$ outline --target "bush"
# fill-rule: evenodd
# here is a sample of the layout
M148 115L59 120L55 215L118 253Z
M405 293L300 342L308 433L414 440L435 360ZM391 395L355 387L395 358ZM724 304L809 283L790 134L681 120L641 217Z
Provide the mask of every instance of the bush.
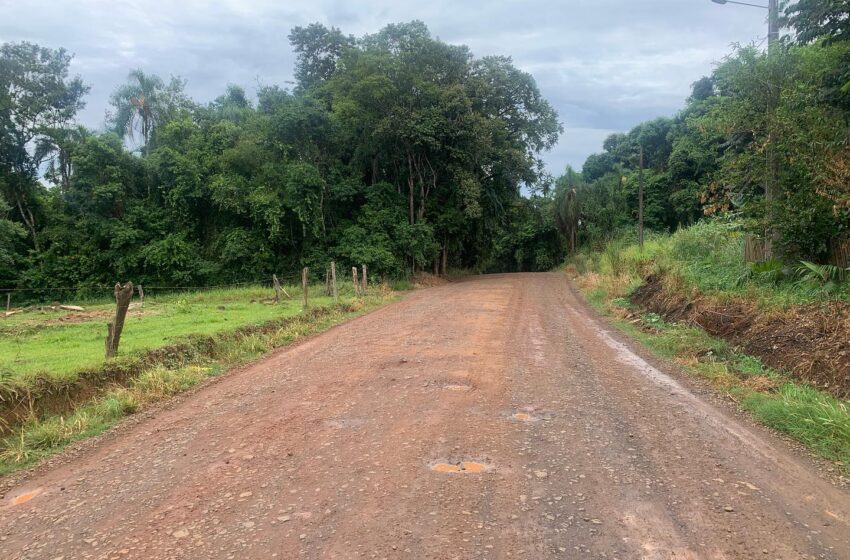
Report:
M604 256L610 267L611 273L614 277L619 277L625 272L625 261L623 257L623 246L622 242L618 240L614 240L607 243L604 250Z

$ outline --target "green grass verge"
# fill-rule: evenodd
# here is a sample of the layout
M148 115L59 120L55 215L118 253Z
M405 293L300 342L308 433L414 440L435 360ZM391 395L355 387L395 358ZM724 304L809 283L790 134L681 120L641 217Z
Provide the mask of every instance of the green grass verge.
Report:
M616 307L629 309L627 300L620 298L610 299L608 291L604 286L597 286L585 295L593 307L609 317L611 323L658 355L675 361L687 371L709 380L717 388L725 392L763 424L788 435L810 448L814 453L835 463L841 472L850 476L850 410L847 403L814 388L797 383L781 373L765 366L758 358L737 352L721 339L713 337L701 329L667 322L656 314L642 314L638 324L615 317L612 313Z
M850 301L850 281L821 283L814 281L803 281L795 271L798 262L791 261L774 269L743 262L745 236L740 223L706 220L671 234L647 232L643 250L632 236L612 240L595 248L586 246L570 259L569 264L574 266L579 274L594 272L605 275L640 279L651 272L677 278L684 289L697 289L701 294L724 298L744 297L766 308L777 308L836 300Z
M207 292L188 298L180 298L167 305L181 306L181 301L191 301L200 316L195 324L200 328L193 331L184 326L184 335L212 334L211 343L204 346L205 353L192 355L190 362L178 361L171 365L156 364L133 377L125 384L109 387L96 398L80 403L68 414L31 418L0 441L0 475L28 466L60 450L71 443L103 432L124 417L163 399L181 392L236 365L252 361L266 353L308 335L324 331L334 325L362 314L394 299L394 294L385 291L360 299L345 298L345 304L324 306L321 313L300 314L289 306L283 306L271 315L252 316L243 315L244 320L228 322L225 326L211 327L203 324L222 301L230 301L225 306L252 305L233 303L251 295L250 288L219 294ZM320 302L330 303L330 298L311 298L312 309L318 309ZM251 324L262 325L267 328L240 331L238 327ZM152 334L150 340L159 345L163 339ZM179 339L171 329L167 340ZM39 348L34 342L29 348Z
M72 380L80 370L96 368L103 362L106 322L111 321L114 313L114 302L95 302L85 306L86 312L44 310L18 314L0 321L0 380L26 385L27 381L39 376L55 379ZM296 315L301 311L300 288L289 287L289 291L293 298L276 305L262 302L273 294L270 289L259 287L242 288L164 295L160 297L146 297L144 309L130 309L121 339L119 356L128 356L167 345L187 335L211 335L241 327ZM325 306L332 303L332 297L310 297L311 306ZM319 294L318 288L311 293Z

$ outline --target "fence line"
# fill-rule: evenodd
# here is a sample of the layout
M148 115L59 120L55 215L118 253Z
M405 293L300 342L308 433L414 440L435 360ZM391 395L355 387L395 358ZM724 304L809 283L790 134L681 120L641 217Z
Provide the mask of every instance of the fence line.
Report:
M201 286L163 286L149 285L145 284L144 288L150 290L209 290L223 288L243 286L272 284L272 280L263 278L259 280L239 282L225 284ZM68 286L35 288L4 288L0 287L0 293L31 292L64 291L89 291L104 290L111 291L115 286L103 285L91 285L87 286L66 287ZM290 279L295 280L300 278L300 273L295 274L278 278L284 280Z
M276 276L275 274L255 280L203 286L176 286L137 284L140 298L144 301L142 289L150 296L154 291L163 292L201 291L254 286L275 289L275 285L292 285L297 286L306 279L308 284L312 281L321 281L311 277L312 270L307 267L306 271L296 272L281 276ZM32 294L23 298L28 307L38 307L37 300L48 300L51 293L80 294L79 298L96 297L98 293L111 295L114 290L114 285L80 285L78 286L64 286L29 288L6 288L0 287L0 296L5 294L7 314L11 307L11 301L12 294ZM359 286L355 286L355 296L359 291Z

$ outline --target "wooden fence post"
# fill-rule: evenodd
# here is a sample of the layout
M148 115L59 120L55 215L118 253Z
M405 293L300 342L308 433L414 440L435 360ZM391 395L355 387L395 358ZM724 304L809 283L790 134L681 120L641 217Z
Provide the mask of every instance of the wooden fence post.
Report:
M282 289L276 274L273 274L273 288L275 292L275 302L278 303L281 301L281 293Z
M352 269L353 286L354 292L355 297L359 296L359 287L358 274L358 270L356 266L355 265Z
M331 277L331 283L334 301L336 304L338 301L338 289L336 279L336 270L335 261L331 261L330 265Z
M767 240L755 236L751 234L746 234L744 237L744 261L747 263L756 263L766 261L769 254L770 254L767 245Z
M303 310L307 311L308 307L308 274L309 268L305 266L302 271L302 302Z
M6 308L7 314L11 309L11 292L9 292L7 293L6 304Z
M137 286L137 290L140 298L140 308L143 308L144 304L144 292L143 287L141 284Z
M362 294L365 295L367 291L368 287L367 271L367 267L364 263L362 266L362 276L361 280L362 288Z
M116 301L116 312L114 322L107 324L108 330L108 334L105 342L106 358L110 358L116 355L118 350L121 335L129 306L133 293L133 286L132 282L128 282L123 286L117 282L114 288L114 294Z
M330 279L330 269L326 268L324 287L324 289L325 295L330 296L332 295Z

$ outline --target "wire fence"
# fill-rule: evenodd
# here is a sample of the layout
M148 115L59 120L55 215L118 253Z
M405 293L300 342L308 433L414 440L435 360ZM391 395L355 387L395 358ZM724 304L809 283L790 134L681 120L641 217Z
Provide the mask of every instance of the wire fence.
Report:
M137 284L139 296L150 298L154 293L159 297L170 294L188 292L201 292L254 287L268 289L273 296L280 297L275 288L275 283L300 295L302 284L306 278L308 285L324 284L327 295L331 295L330 280L330 271L332 266L330 262L325 270L306 268L299 272L294 272L281 275L271 274L251 280L208 285L183 285ZM13 308L34 307L73 302L90 302L114 299L115 285L86 284L73 286L62 285L39 287L0 287L0 312L4 307L7 313ZM345 274L336 276L339 287L345 286ZM352 277L348 275L348 283L353 285Z

